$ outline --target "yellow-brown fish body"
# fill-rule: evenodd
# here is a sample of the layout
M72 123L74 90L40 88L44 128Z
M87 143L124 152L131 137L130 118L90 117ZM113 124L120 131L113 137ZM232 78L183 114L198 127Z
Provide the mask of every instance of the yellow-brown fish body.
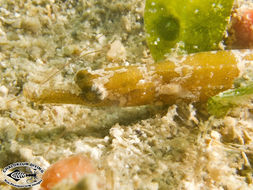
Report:
M89 106L110 106L114 105L121 106L137 106L149 104L172 104L181 99L186 102L206 102L208 98L217 94L222 91L232 88L235 79L241 75L241 67L239 62L252 60L252 52L240 50L241 51L226 50L228 51L222 51L204 52L177 57L172 60L152 64L144 65L120 66L97 70L82 70L78 71L75 77L75 82L81 88L81 93L76 95L66 91L45 90L37 97L31 99L40 103L54 103L81 104Z

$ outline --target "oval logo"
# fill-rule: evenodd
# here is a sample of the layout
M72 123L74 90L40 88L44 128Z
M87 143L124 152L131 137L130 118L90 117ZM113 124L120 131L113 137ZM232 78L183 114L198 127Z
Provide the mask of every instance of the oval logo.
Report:
M9 165L4 168L2 172L4 176L4 182L14 187L19 188L29 188L33 186L38 185L42 182L42 175L44 172L44 171L41 167L36 165L32 163L24 162L18 162Z

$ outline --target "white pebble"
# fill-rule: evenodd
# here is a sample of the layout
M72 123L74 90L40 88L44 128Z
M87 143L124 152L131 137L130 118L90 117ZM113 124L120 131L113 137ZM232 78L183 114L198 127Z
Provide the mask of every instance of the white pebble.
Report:
M126 58L126 50L124 46L123 45L120 40L118 40L114 41L111 45L110 49L107 53L107 59L110 61L116 62L119 61L124 61Z
M4 86L0 86L0 97L7 97L8 93L8 88L7 88Z

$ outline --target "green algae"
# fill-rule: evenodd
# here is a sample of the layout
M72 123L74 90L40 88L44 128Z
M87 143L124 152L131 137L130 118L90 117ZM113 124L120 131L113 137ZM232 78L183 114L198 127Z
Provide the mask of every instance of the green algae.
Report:
M209 99L207 104L208 112L213 115L217 117L222 117L226 115L230 109L235 107L240 106L247 105L253 97L253 81L251 81L251 82L244 86L233 89L228 90L220 93L218 95L214 96Z
M203 1L199 0L147 0L144 15L145 28L147 35L147 42L153 57L157 62L164 59L166 54L169 54L175 52L178 54L187 53L192 53L220 49L219 45L223 38L234 1L235 0L207 0Z

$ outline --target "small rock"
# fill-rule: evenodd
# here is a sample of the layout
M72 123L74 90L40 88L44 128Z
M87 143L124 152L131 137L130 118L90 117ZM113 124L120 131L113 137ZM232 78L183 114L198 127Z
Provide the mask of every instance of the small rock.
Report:
M7 97L8 93L8 88L7 88L4 86L0 86L0 97Z
M107 59L110 61L116 62L119 61L124 61L126 58L126 50L124 46L123 45L120 40L118 40L114 41L111 45L110 49L107 53Z
M131 30L131 23L130 19L126 16L124 16L123 15L122 20L123 25L127 32L130 32Z
M39 19L36 17L24 17L21 22L21 27L24 29L33 33L39 33L37 32L41 31L42 26Z

